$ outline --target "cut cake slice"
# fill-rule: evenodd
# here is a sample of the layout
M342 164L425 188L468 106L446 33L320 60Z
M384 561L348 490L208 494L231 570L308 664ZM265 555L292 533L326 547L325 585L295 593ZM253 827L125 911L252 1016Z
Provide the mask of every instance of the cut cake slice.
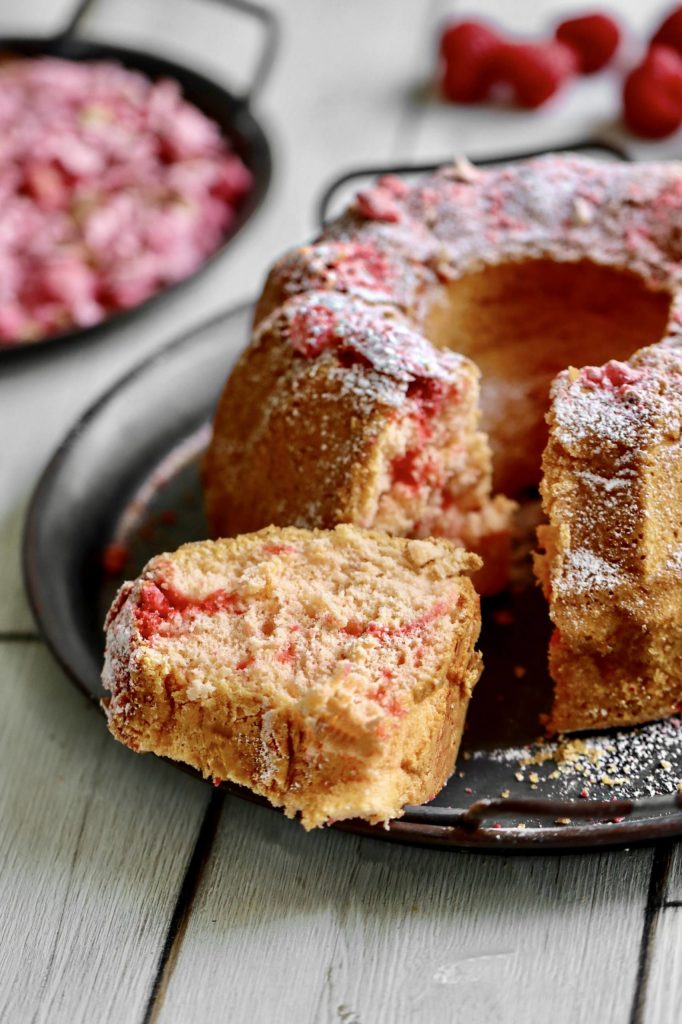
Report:
M112 694L105 704L111 733L134 750L153 752L192 765L204 775L247 786L311 828L339 819L362 818L374 823L399 816L405 806L433 798L453 770L469 698L480 671L480 657L474 648L480 629L479 599L467 574L481 565L479 559L443 540L406 540L342 525L331 531L273 528L235 538L189 544L151 560L137 580L123 585L108 614L104 685Z

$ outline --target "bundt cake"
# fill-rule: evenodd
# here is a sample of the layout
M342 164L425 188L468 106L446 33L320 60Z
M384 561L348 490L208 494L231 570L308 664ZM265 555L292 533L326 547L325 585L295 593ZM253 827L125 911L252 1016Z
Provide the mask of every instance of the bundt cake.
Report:
M473 649L480 629L479 599L467 574L478 566L478 559L444 540L407 540L343 525L330 532L272 528L231 539L193 543L151 559L138 579L122 586L108 614L104 685L112 694L105 706L111 733L136 751L151 751L190 764L207 776L243 784L302 821L306 828L353 817L378 823L400 815L405 805L432 799L453 769L469 698L480 671L480 655Z
M230 535L272 523L325 528L344 521L405 536L442 535L482 555L485 568L475 582L482 593L505 585L513 501L524 501L540 482L544 448L544 504L549 520L537 565L557 628L550 663L557 687L553 727L568 730L642 721L674 710L682 698L674 594L679 582L679 476L668 479L669 503L664 500L664 464L674 475L679 442L675 419L677 379L675 348L681 331L682 167L677 163L628 165L569 155L553 155L484 170L460 160L411 186L390 176L358 195L351 207L314 242L285 255L271 271L256 310L254 336L229 378L218 408L204 471L207 516L214 535ZM547 423L552 379L568 366L587 367L558 377ZM482 371L480 403L473 363Z

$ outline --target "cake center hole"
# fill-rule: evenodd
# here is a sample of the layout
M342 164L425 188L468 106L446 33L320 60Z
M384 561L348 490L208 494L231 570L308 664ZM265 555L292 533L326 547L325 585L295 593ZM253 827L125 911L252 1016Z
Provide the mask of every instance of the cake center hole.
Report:
M447 286L429 312L425 327L427 336L439 347L449 347L470 357L481 369L482 426L489 436L493 453L494 489L515 497L540 482L541 455L548 438L544 417L549 405L549 387L553 376L568 366L599 365L610 359L625 360L636 350L663 338L670 311L670 293L648 289L640 277L585 261L564 264L545 259L499 265L469 274Z

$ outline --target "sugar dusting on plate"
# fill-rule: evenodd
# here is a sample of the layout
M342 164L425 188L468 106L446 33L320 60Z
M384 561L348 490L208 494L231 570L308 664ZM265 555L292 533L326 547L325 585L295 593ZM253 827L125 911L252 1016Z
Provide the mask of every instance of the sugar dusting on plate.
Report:
M682 723L677 716L663 721L597 735L569 738L561 737L556 741L541 742L524 747L472 752L470 760L485 759L513 766L516 782L525 782L540 795L544 787L552 790L551 797L569 799L582 798L595 800L659 796L682 790Z

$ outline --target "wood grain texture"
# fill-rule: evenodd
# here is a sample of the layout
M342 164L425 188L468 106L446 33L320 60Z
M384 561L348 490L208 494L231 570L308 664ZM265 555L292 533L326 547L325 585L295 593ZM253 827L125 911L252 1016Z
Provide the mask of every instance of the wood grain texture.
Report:
M28 1022L115 1022L140 1020L150 993L166 931L208 797L207 788L154 759L138 757L116 745L108 735L101 713L72 688L40 644L0 645L0 697L4 711L0 719L0 865L0 905L3 909L0 930L0 1020L9 1024Z
M682 1018L682 907L668 907L662 909L657 919L654 934L644 1003L643 1024L678 1024Z
M0 495L0 564L2 568L2 587L0 587L0 633L8 631L34 631L35 627L23 586L21 567L21 540L26 506L23 500L15 501L12 493L5 492L6 501ZM0 469L0 480L6 479ZM0 383L0 394L3 387Z
M664 902L675 902L682 903L682 844L679 844L674 847L671 858L670 866L663 895Z
M650 850L608 855L525 858L457 854L394 846L329 831L308 834L273 812L231 801L227 807L156 1018L163 1024L214 1019L240 1024L253 1020L255 1005L262 1019L274 1022L359 1022L375 1024L461 1020L477 1024L492 1021L591 1020L620 1024L628 1019L638 960L642 917L651 860Z

